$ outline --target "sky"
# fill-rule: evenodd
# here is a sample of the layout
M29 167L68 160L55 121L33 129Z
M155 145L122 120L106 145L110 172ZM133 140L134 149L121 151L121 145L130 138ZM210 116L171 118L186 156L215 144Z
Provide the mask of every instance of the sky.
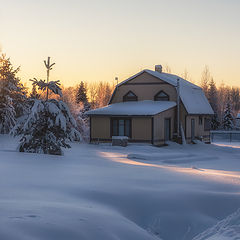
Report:
M128 77L144 69L154 69L155 65L160 64L171 67L171 72L180 75L187 70L193 81L199 82L203 69L207 65L217 84L223 83L235 86L240 86L240 0L234 0L88 0L43 0L39 1L33 0L0 0L0 45L2 52L6 53L15 66L21 66L20 78L25 82L34 77L44 79L46 75L43 60L49 56L56 64L50 74L51 80L60 80L66 86L76 85L81 81L97 82L102 81L114 82L116 75L121 82Z

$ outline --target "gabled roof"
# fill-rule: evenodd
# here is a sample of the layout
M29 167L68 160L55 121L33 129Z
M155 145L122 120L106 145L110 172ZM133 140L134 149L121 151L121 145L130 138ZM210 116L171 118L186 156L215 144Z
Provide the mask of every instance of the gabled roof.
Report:
M87 111L87 115L101 115L122 116L152 116L176 106L176 102L166 101L156 101L147 100L143 101L139 101L123 102L107 105L106 107L99 108L94 110Z
M140 75L145 72L175 87L177 87L177 79L179 79L180 89L180 97L189 115L190 114L214 114L214 113L202 89L198 86L187 81L180 77L179 76L167 73L161 73L159 72L146 69L136 74L124 81L118 84L117 87L118 87L124 84Z

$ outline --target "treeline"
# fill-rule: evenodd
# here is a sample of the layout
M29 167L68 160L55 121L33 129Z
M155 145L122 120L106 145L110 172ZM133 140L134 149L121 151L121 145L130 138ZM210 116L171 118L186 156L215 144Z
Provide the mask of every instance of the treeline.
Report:
M202 73L200 86L201 86L213 109L214 113L212 120L212 129L231 129L236 128L235 118L240 111L240 87L232 87L228 86L223 83L219 86L217 86L212 75L211 74L208 67L206 66Z
M90 106L91 109L102 107L107 105L110 99L115 86L114 85L104 81L94 82L89 83L81 81L77 86L72 87L66 87L62 86L63 97L62 97L64 101L68 104L71 110L77 109L83 107L83 103L87 101Z

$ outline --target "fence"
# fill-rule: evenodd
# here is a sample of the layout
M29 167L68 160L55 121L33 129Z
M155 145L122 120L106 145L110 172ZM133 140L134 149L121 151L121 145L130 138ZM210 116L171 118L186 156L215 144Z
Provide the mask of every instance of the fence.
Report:
M234 130L226 131L220 130L222 131L217 130L219 131L210 131L211 142L240 142L240 130Z

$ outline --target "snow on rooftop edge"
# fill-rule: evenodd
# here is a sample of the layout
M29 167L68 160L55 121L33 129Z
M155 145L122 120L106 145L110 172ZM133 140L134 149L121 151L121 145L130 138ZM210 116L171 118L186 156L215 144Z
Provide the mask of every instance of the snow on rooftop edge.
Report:
M156 101L147 100L143 101L125 102L111 104L105 107L100 108L93 110L88 111L86 114L89 115L123 115L132 116L130 115L152 116L176 106L176 102L166 101Z

